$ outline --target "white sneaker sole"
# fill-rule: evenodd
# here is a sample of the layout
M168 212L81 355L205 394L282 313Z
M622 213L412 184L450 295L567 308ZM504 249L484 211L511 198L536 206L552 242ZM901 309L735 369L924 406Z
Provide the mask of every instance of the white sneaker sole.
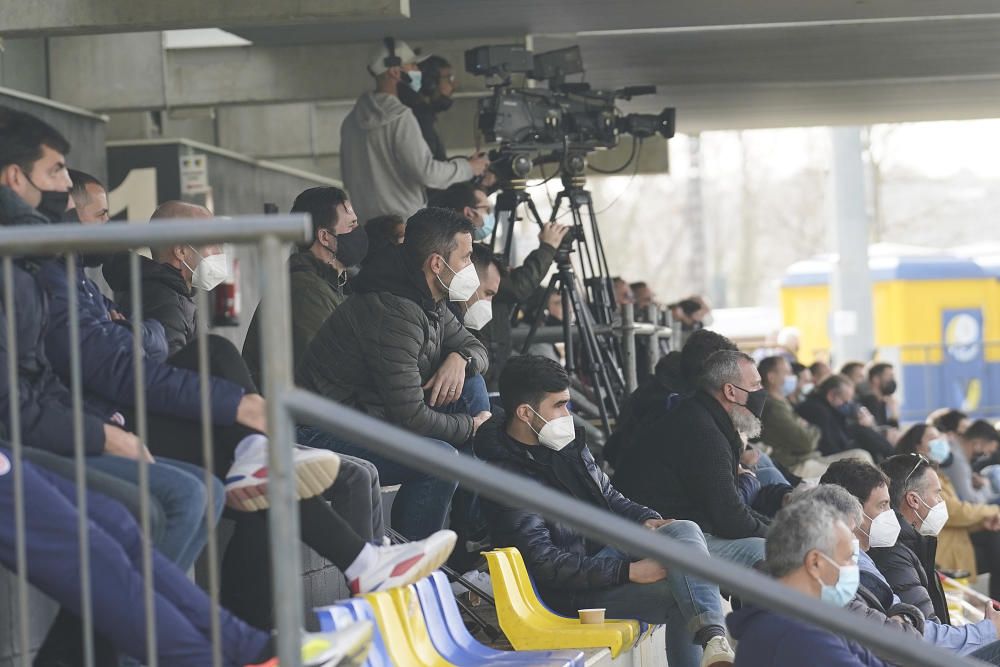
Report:
M457 536L455 532L447 530L437 532L427 539L427 549L423 557L403 575L385 580L379 587L366 591L362 591L359 595L402 587L412 584L428 576L442 566L452 553L457 541Z
M310 667L363 667L371 647L373 632L373 624L369 621L360 621L341 631L336 633L332 640L333 644L326 655L319 656L308 663Z
M340 457L334 454L330 456L320 456L298 462L295 468L297 499L308 499L322 494L334 483L339 473ZM227 502L231 507L249 512L265 510L270 507L267 495L268 479L246 478L226 486ZM240 490L240 494L230 499L230 493L235 490Z

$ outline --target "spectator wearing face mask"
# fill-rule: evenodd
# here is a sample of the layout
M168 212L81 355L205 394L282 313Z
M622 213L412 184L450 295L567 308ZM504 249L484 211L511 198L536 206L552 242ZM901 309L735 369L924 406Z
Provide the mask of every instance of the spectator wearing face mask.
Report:
M800 404L815 388L814 380L810 368L797 362L793 362L791 365L792 372L796 379L796 389L788 396L788 400L794 405Z
M412 110L400 100L400 89L408 86L413 92L421 90L422 78L415 53L406 43L389 37L376 49L370 60L368 70L375 81L375 90L363 93L341 126L341 171L346 188L351 194L356 209L364 220L387 214L396 214L407 218L427 204L426 188L443 189L454 183L468 181L484 172L488 165L488 158L478 154L467 159L445 160L435 158L421 132L420 125Z
M538 236L539 246L527 256L521 266L509 269L502 277L496 296L492 302L493 316L490 323L478 330L477 337L487 348L490 358L490 368L484 377L490 390L496 388L500 372L512 352L511 329L511 313L521 304L527 303L548 273L559 247L570 228L566 226L550 222L543 226ZM452 186L434 197L434 205L458 212L473 224L473 240L488 241L492 238L495 222L494 212L484 191L468 183L461 183Z
M888 363L876 363L868 370L868 385L870 392L862 396L859 402L873 415L876 425L882 427L890 426L899 427L899 403L895 395L898 387L893 366Z
M479 279L479 286L473 296L467 302L453 302L448 305L456 304L459 310L456 314L462 321L466 328L478 337L480 333L493 319L493 302L499 289L502 280L507 274L506 268L498 258L491 253L488 247L482 244L473 244L472 262Z
M843 458L859 458L872 462L871 455L860 449L851 449L824 456L817 450L821 434L819 428L796 415L788 396L794 392L797 386L797 378L792 374L789 362L782 356L772 356L761 361L758 368L763 384L769 395L762 416L761 441L773 448L773 459L799 477L808 478L819 477L833 461Z
M313 240L288 259L292 334L293 367L299 363L309 344L324 322L344 301L348 278L348 269L359 266L368 254L369 242L366 229L358 225L358 218L345 192L337 187L316 187L305 190L297 196L291 209L291 213L309 213L313 227ZM243 356L256 383L261 386L261 345L260 320L263 311L258 307L251 321L243 347Z
M446 112L452 107L454 94L457 88L451 64L445 58L435 55L430 55L418 59L419 76L419 86L416 91L410 86L400 86L399 91L400 100L411 109L419 124L422 135L435 160L448 160L447 151L443 141L437 131L436 124L438 114Z
M852 449L863 449L869 453L874 461L878 462L894 453L893 447L880 434L873 430L875 424L874 419L868 411L855 403L855 389L851 380L842 375L832 375L820 384L796 409L798 415L820 430L819 453L824 456L833 456Z

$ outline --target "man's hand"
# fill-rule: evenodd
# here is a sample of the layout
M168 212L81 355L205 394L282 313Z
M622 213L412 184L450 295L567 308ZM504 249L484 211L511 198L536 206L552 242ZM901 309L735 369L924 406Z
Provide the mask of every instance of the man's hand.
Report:
M428 406L437 407L453 403L460 398L464 384L467 366L467 360L457 353L453 352L447 356L433 376L422 388L428 392Z
M646 527L652 530L656 530L660 527L671 524L676 520L673 519L648 519L642 524Z
M473 435L477 432L480 426L492 417L491 413L487 411L482 411L473 417Z
M988 530L993 532L1000 531L1000 515L996 515L988 518L983 521L983 525L984 529Z
M876 424L874 417L864 406L859 406L857 413L857 420L860 425L867 428L875 428Z
M659 563L651 559L643 559L629 564L629 581L633 583L647 584L659 582L667 577L667 570Z
M127 322L127 318L123 314L116 310L109 310L109 316L112 321L117 322Z
M468 160L470 166L475 176L480 176L486 171L489 165L489 159L485 153L479 153L469 157Z
M540 243L558 249L564 238L569 231L571 227L554 222L549 222L544 224L538 236Z
M741 464L749 468L757 465L760 458L760 452L755 447L748 445L743 452L740 459Z
M239 403L236 417L236 421L240 424L246 427L263 433L267 433L266 400L259 394L245 394Z
M982 489L987 483L987 481L980 473L972 472L971 482L974 489Z
M151 463L155 462L153 457L137 436L111 424L104 424L105 443L104 448L105 453L138 461L141 456Z
M985 609L985 619L991 621L996 629L999 636L1000 634L1000 612L996 609L992 600L987 602Z

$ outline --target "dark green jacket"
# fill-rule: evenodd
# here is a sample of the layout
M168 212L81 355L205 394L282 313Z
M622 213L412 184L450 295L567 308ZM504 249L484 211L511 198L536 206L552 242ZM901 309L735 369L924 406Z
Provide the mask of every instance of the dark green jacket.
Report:
M492 301L493 317L489 324L476 334L479 339L488 350L490 359L490 369L484 376L490 388L495 389L502 369L512 352L510 316L518 304L526 302L534 293L546 275L556 255L556 248L542 243L539 248L529 254L521 266L511 270L501 281L498 292Z
M308 346L325 321L346 298L340 280L340 273L334 268L323 262L307 250L293 254L289 259L291 308L293 364L297 366ZM259 306L251 321L243 347L243 356L256 384L262 388L260 373L261 367L259 319L262 315Z
M817 449L820 433L818 428L803 421L795 412L791 403L786 400L775 400L770 398L765 404L762 419L761 441L773 449L772 455L773 459L790 470L808 460L819 456Z

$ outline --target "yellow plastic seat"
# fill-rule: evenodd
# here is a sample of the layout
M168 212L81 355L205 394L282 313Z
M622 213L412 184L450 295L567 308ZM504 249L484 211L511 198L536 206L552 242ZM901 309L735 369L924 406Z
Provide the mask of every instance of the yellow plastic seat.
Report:
M489 567L499 624L515 650L529 650L608 647L614 659L625 649L631 648L640 633L639 622L632 620L609 620L601 625L583 625L579 620L560 616L547 609L536 594L522 557L517 548L506 548L484 553Z
M427 633L419 603L414 593L409 587L374 593L363 596L373 608L376 620L393 664L408 667L456 667L437 653Z

